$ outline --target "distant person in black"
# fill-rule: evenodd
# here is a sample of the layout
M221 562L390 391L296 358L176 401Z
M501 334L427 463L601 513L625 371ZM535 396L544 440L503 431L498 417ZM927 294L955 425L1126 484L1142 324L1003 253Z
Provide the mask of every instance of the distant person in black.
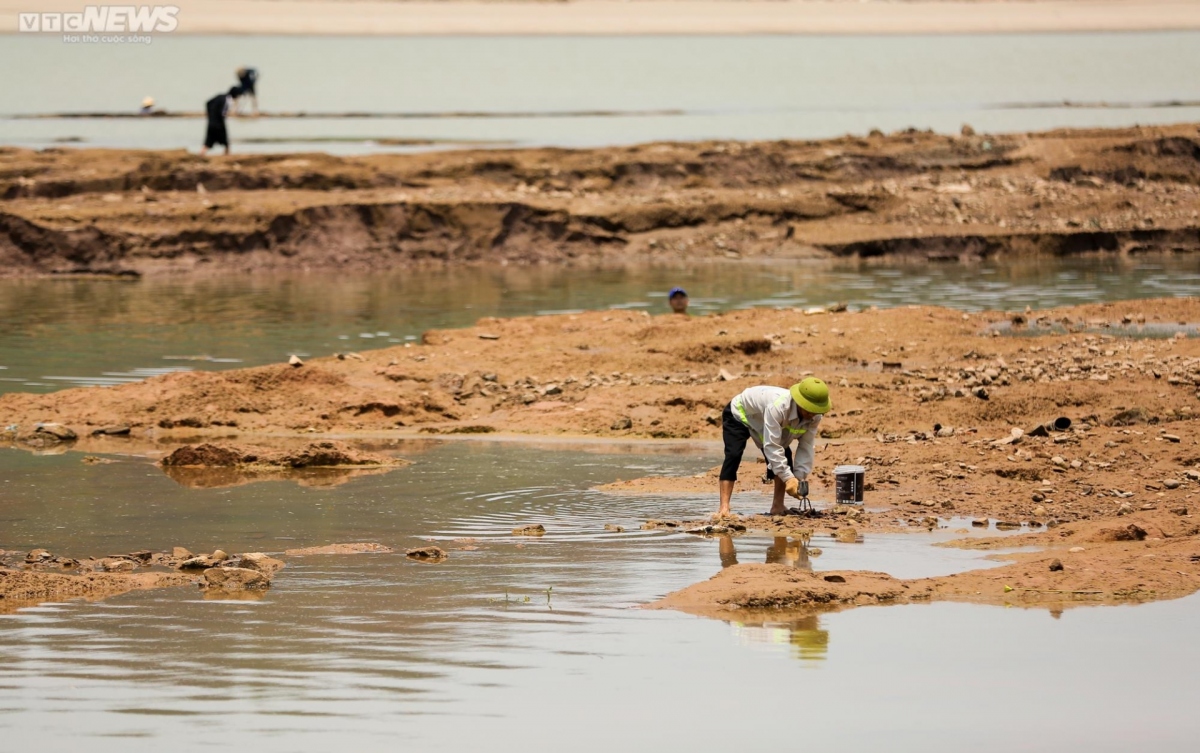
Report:
M253 115L257 117L259 113L255 86L258 77L258 73L256 69L251 67L242 67L237 69L236 74L240 86L245 96L249 96L252 107Z
M204 145L199 153L203 156L217 144L223 145L227 156L230 152L229 140L226 128L226 118L233 104L241 94L240 87L233 87L226 93L218 94L206 102L207 129Z

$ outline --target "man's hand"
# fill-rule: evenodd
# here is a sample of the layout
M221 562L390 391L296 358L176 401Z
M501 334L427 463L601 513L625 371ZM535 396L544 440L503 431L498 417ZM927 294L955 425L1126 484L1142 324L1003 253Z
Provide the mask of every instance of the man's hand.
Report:
M800 481L795 477L791 477L785 484L785 492L792 497L799 499Z

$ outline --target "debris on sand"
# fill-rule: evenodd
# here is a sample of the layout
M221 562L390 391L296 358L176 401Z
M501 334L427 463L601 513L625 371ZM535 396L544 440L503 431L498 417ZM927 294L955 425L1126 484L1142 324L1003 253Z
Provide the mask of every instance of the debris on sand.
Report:
M359 543L338 543L327 545L302 548L296 548L285 550L284 554L288 556L335 555L373 553L393 553L394 549L382 544L361 542Z
M520 526L513 529L511 534L521 536L535 536L533 537L543 536L546 532L545 527L541 524L527 524L529 525Z
M430 546L409 549L405 551L407 557L419 560L430 561L436 561L446 559L449 555L439 547L430 545Z

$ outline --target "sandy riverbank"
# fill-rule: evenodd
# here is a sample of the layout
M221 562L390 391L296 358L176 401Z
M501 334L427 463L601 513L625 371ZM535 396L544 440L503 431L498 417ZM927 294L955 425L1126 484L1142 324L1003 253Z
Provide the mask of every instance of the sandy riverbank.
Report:
M491 433L612 438L717 439L720 410L733 394L756 383L786 384L812 371L832 384L834 409L822 425L812 497L829 500L833 466L851 462L868 466L868 510L801 518L754 519L748 527L776 534L854 536L897 530L922 531L951 516L995 520L1032 532L1027 543L1047 549L997 571L906 584L871 580L874 601L895 602L895 588L930 598L1045 601L1043 591L1085 601L1146 600L1184 595L1200 587L1200 526L1193 524L1200 488L1200 442L1192 425L1200 410L1200 341L1192 337L1116 337L1114 333L1167 333L1182 322L1200 322L1200 301L1166 299L1083 306L1040 312L966 314L932 307L855 312L739 311L706 317L648 316L640 312L612 311L479 322L474 328L426 332L421 344L220 373L177 373L117 387L67 390L46 395L11 394L0 397L0 425L16 425L3 438L13 446L43 448L72 433L69 447L90 452L123 451L129 442L214 440L250 444L257 437L385 437ZM686 597L688 608L721 610L766 604L809 608L846 602L820 583L757 582L743 605L744 566ZM631 480L604 487L613 493L710 495L714 504L697 503L698 518L715 506L715 480L702 478ZM754 469L744 475L733 509L744 514L766 509ZM1073 421L1068 431L1030 431L1060 415ZM94 431L128 426L131 440ZM1058 558L1065 569L1050 571L1048 560ZM1027 336L996 336L1009 327ZM1003 586L1026 590L1016 598Z
M631 3L602 0L557 2L412 2L378 0L172 0L179 9L177 34L453 35L758 34L902 34L1167 30L1200 28L1200 5L1186 0L1036 0L1028 2L964 2L960 0L903 2L826 2L810 0L771 2L759 0L645 0ZM18 13L30 11L29 2L0 0L0 34L18 31ZM55 11L78 12L88 1L68 0L54 4Z
M1200 250L1200 132L1191 125L1111 130L1068 130L1034 134L945 136L916 131L806 142L727 142L667 143L588 150L536 149L339 157L319 154L251 155L207 159L181 152L0 149L0 274L191 272L216 269L256 270L387 268L419 264L506 263L687 262L710 258L826 258L846 256L957 260L1000 255Z

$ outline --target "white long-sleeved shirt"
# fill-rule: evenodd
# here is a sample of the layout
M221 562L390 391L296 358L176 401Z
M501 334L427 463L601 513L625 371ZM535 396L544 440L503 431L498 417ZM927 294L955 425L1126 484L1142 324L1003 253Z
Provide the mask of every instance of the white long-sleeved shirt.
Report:
M787 388L768 386L755 386L747 389L733 398L730 404L731 413L750 429L751 437L763 452L769 467L778 478L786 481L794 476L803 479L812 471L818 428L822 416L818 414L808 421L801 421L798 407ZM798 446L793 454L793 468L788 467L784 450L794 439Z

